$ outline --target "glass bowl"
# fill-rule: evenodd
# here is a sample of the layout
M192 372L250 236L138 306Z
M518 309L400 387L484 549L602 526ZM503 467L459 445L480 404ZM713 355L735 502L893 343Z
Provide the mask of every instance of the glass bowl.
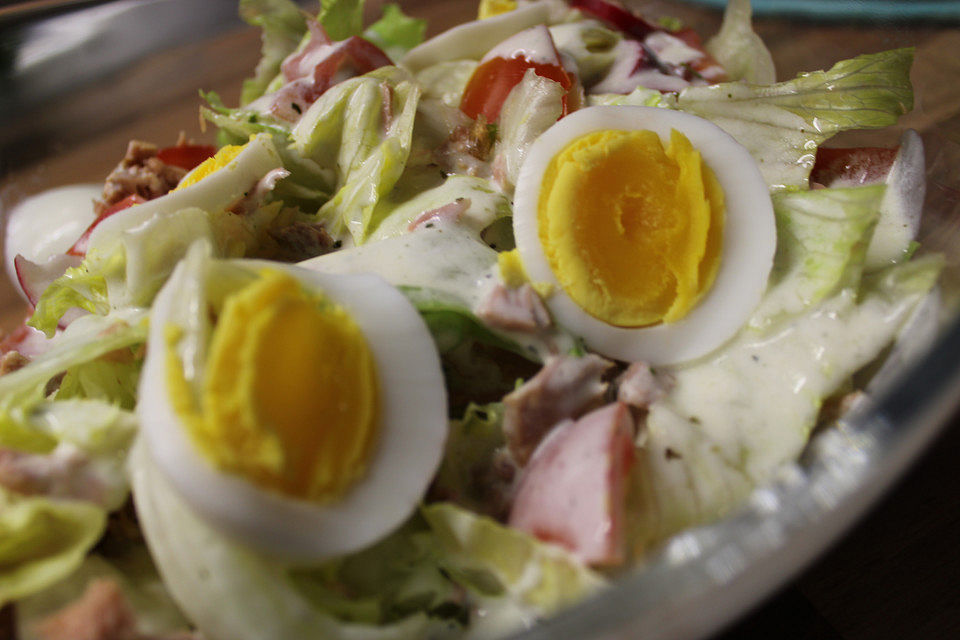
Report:
M701 638L714 633L774 593L833 545L891 486L948 425L960 398L960 324L956 317L960 271L960 67L960 29L914 16L910 23L877 15L856 23L833 15L820 23L812 13L804 21L793 15L759 17L754 24L772 51L780 80L863 53L903 46L917 46L913 73L917 107L889 131L845 133L835 144L893 146L904 128L916 129L924 140L928 172L927 200L920 238L924 250L945 253L948 263L941 282L942 315L906 337L869 384L873 402L834 425L819 430L801 460L774 483L758 489L744 506L718 523L678 534L650 556L642 567L619 579L615 586L522 634L522 638ZM201 3L184 0L129 0L117 2L36 2L0 9L0 206L6 212L27 196L55 186L103 180L133 137L171 145L182 130L196 139L213 139L197 126L198 88L217 91L228 105L238 102L240 81L250 73L259 58L259 35L239 22L233 1ZM714 8L655 0L632 4L651 17L676 16L705 36L717 30L721 14ZM402 2L405 12L428 19L432 34L474 16L475 0L417 1ZM0 287L0 327L9 331L20 323L27 309L15 288L5 280Z

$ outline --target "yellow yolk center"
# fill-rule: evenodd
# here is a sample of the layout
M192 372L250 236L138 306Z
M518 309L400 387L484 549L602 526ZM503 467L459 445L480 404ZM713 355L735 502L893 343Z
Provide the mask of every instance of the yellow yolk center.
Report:
M563 290L587 313L608 323L628 327L675 321L685 316L712 285L720 262L724 214L723 193L714 175L685 136L673 130L667 150L655 132L603 130L577 138L553 158L545 173L538 205L538 233L548 261Z
M169 367L171 394L179 414L184 417L193 441L215 467L244 477L261 486L295 497L320 502L337 499L365 472L379 429L379 396L375 361L362 333L346 311L324 297L306 293L294 278L281 272L265 271L258 280L227 297L211 339L198 413L184 406L182 366Z
M223 168L239 155L239 153L245 149L247 145L227 145L218 150L215 155L205 160L183 177L174 190L179 190L190 186L209 176L213 173Z
M517 4L516 0L481 0L478 10L478 19L484 19L512 11L517 8Z

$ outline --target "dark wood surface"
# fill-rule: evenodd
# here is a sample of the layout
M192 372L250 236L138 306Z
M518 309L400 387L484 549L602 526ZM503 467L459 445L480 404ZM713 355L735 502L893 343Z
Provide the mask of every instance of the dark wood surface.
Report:
M956 419L908 474L867 517L816 563L767 602L718 637L727 640L743 638L872 640L891 638L960 638L960 500L956 480L960 449L960 420ZM197 126L197 87L217 90L229 105L237 100L240 80L249 74L259 55L257 34L245 32L159 54L137 64L137 80L114 87L128 104L113 120L97 86L80 93L67 108L79 118L106 120L110 130L95 138L73 141L69 131L62 131L53 157L8 173L0 184L0 206L8 206L25 195L54 185L100 180L118 160L128 139L137 138L172 144L181 129L195 137L204 137ZM928 162L936 162L945 131L958 131L960 108L960 28L934 25L844 25L765 19L757 25L773 52L782 79L801 71L821 68L856 54L901 46L917 46L917 61L913 73L918 107L902 123L926 134ZM400 3L410 13L428 18L433 33L472 14L475 1L428 2L419 0ZM705 35L713 32L720 21L716 12L686 7L679 3L654 1L642 3L649 15L678 15ZM0 327L9 331L20 322L25 308L11 285L0 285ZM863 137L868 142L890 143L890 133Z

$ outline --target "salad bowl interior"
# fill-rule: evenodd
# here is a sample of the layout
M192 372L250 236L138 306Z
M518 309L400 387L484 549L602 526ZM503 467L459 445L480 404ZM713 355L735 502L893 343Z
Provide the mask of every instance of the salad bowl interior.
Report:
M936 305L917 317L879 364L860 374L869 398L839 420L819 426L798 463L752 493L747 503L716 523L679 533L648 555L642 565L618 575L613 586L516 636L530 639L565 638L697 638L712 634L775 591L833 544L880 498L942 431L960 400L960 221L960 83L960 28L921 20L831 21L755 16L755 28L771 50L781 80L861 54L908 46L917 48L912 73L916 106L893 127L877 131L844 132L828 143L832 147L895 147L905 129L915 130L922 138L926 169L926 196L918 239L921 252L945 256ZM233 2L199 3L177 0L68 3L60 10L0 13L0 207L5 213L30 196L60 185L102 182L131 138L173 144L181 130L195 140L213 143L214 134L197 125L197 88L216 91L227 104L237 104L240 86L259 60L259 35L238 19ZM723 15L714 8L660 0L630 3L651 19L671 16L707 36L717 31ZM416 0L400 3L407 14L428 19L430 35L476 16L473 0L438 2ZM26 315L26 304L13 282L0 284L0 327L13 331ZM380 3L368 2L368 11L377 13Z

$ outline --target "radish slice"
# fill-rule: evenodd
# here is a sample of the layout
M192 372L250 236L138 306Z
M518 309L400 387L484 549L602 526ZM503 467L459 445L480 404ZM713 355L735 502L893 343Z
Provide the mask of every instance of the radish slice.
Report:
M22 291L32 306L36 306L37 302L44 291L51 283L62 275L69 268L78 266L82 262L82 257L65 254L54 255L45 261L40 263L34 262L19 254L14 259L15 270L18 282Z
M93 206L93 200L101 195L102 185L68 185L52 189L25 199L9 211L4 242L6 267L9 278L15 282L19 280L14 263L14 257L19 254L32 262L41 263L53 256L67 251L96 217Z
M44 333L27 325L25 320L18 327L6 335L0 343L0 353L4 354L10 351L16 351L29 359L33 359L48 350L51 344Z
M885 179L887 189L880 206L880 216L867 252L865 267L871 269L898 262L906 258L918 233L926 187L923 144L919 135L914 130L906 130L902 136L899 150Z

